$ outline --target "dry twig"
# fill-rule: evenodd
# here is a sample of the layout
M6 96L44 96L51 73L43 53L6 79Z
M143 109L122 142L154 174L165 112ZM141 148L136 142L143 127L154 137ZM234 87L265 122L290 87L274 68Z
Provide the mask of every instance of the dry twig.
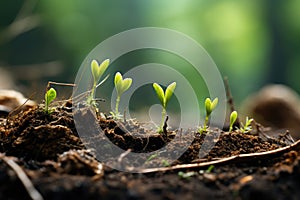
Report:
M288 146L269 151L265 152L242 154L221 159L208 162L199 163L187 164L177 165L169 167L143 169L137 172L142 173L154 173L159 172L176 171L186 169L197 169L211 166L212 165L216 166L218 165L222 165L239 162L239 163L243 162L252 161L254 160L252 159L263 160L267 157L278 157L283 154L292 150L299 150L300 148L300 140L299 140L294 143Z
M38 192L29 178L23 170L12 158L4 156L6 155L0 154L0 159L2 159L8 166L12 168L24 186L30 197L34 200L43 200L43 199L42 195Z

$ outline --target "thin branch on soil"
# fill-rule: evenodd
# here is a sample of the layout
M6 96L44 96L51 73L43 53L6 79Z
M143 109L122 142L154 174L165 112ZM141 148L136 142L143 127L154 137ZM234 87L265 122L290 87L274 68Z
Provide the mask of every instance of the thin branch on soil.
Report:
M46 92L50 89L51 85L54 85L67 86L75 87L76 85L77 84L69 83L62 83L50 81L49 80L46 88Z
M299 150L300 148L300 140L299 140L294 143L288 146L269 151L265 152L242 154L221 159L213 161L200 163L187 164L177 165L169 167L143 169L137 172L142 173L151 173L162 172L173 171L189 169L197 169L201 168L208 167L211 165L217 166L218 165L224 165L234 163L242 163L249 162L253 161L254 158L258 160L265 160L266 157L278 157L283 154L292 150Z
M232 112L235 111L234 102L231 92L229 84L228 77L224 77L225 90L226 90L227 101L230 107L230 111ZM239 129L240 127L240 121L238 116L235 123L235 127L236 125Z
M2 154L0 154L0 158L10 167L12 168L24 186L30 197L34 200L43 200L43 199L42 195L38 192L29 178L20 166L11 158L7 157Z
M21 105L15 108L11 111L9 113L6 118L6 122L8 122L5 124L8 124L10 117L11 117L18 113L17 110L18 112L21 108L22 110L23 105L24 107L25 105L28 101L31 101L29 100L33 98L32 97L36 94L35 92L31 94L29 98L27 98L25 102Z

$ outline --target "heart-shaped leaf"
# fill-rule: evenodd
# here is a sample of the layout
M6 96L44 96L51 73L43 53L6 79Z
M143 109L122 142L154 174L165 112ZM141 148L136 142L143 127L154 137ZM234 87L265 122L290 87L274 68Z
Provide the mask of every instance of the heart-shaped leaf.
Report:
M115 76L114 82L118 96L120 96L127 90L128 90L132 83L132 79L130 78L125 78L123 81L123 78L120 72L117 72Z
M205 103L205 107L207 115L207 116L211 116L210 115L212 112L216 107L218 103L218 98L215 98L212 102L210 98L206 98Z
M125 79L120 82L122 82L121 86L120 95L121 95L126 91L128 90L132 83L132 79L130 78L125 78Z
M94 80L94 84L96 85L99 80L106 70L108 68L110 60L108 59L104 60L99 66L99 64L96 60L92 60L91 65L91 69Z

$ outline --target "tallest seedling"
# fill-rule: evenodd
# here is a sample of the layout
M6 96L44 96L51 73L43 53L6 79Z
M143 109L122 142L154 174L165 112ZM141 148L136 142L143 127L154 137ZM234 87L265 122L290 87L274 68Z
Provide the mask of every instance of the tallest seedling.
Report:
M124 80L120 72L117 72L115 76L114 82L117 94L116 103L115 112L113 113L112 111L113 116L117 119L121 116L119 112L119 107L120 99L122 94L129 89L132 83L132 79L130 78L125 78Z
M161 133L163 132L163 128L164 122L166 115L166 108L169 101L176 87L176 82L173 82L167 87L165 93L163 90L160 85L156 84L158 83L153 83L153 87L158 97L163 108L162 111L162 117L160 126L158 130L159 133Z
M99 66L99 64L96 60L92 60L91 65L91 70L93 77L93 86L90 94L87 100L87 103L90 105L94 105L93 101L95 93L97 87L103 83L108 77L107 75L98 85L98 83L102 76L108 67L110 62L110 60L109 59L105 59Z

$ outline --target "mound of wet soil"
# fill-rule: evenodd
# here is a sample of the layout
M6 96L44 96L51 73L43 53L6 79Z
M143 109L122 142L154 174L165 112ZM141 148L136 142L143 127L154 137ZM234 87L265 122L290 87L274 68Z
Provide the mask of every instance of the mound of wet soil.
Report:
M44 113L42 108L36 107L13 116L1 119L0 126L0 143L1 147L0 162L0 199L17 199L32 198L32 190L45 199L63 199L67 198L80 199L195 199L201 198L222 199L252 199L256 198L273 199L296 199L300 196L298 188L300 181L299 173L300 147L300 142L294 142L287 131L272 137L263 127L256 125L250 133L243 133L238 130L228 132L218 129L211 129L208 133L200 135L196 130L180 131L169 131L159 134L152 130L146 129L136 121L130 119L124 120L115 120L98 116L92 110L85 108L73 111L71 105L58 107L50 114ZM120 166L128 171L132 170L139 173L124 172L112 169L111 166ZM132 151L136 156L134 162L126 156ZM189 140L189 145L179 155L173 155L186 145ZM171 156L178 156L177 160L170 162L166 159ZM79 123L74 123L74 117L83 121ZM119 147L120 151L112 150L113 145ZM159 151L168 145L169 151ZM149 153L154 156L145 157L145 153ZM24 176L28 178L27 182L22 179ZM28 182L33 185L28 187ZM112 164L107 167L106 163ZM16 189L21 192L16 193ZM102 163L103 158L106 162Z

